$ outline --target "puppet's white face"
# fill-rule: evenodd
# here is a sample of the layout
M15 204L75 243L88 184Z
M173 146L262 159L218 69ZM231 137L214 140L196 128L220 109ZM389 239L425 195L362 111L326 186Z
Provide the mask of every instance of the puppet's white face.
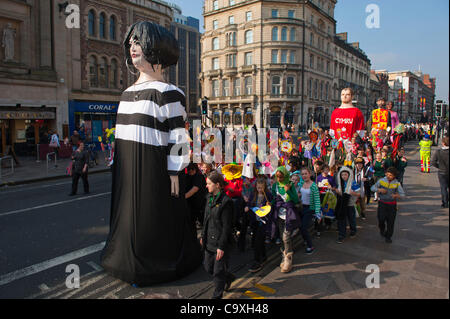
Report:
M140 43L136 40L134 39L130 39L130 55L132 59L133 64L135 68L141 71L145 68L147 64L150 64L145 60Z

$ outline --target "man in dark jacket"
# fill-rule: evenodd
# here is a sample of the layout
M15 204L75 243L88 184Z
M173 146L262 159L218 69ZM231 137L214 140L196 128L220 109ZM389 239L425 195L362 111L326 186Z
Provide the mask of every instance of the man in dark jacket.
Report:
M221 174L216 171L212 171L208 176L206 186L209 193L206 200L205 214L201 239L201 244L205 254L204 261L205 270L210 274L214 276L213 280L215 285L215 289L212 299L222 299L223 291L227 291L235 277L228 271L228 264L232 234L233 206L233 202L226 194L223 188L226 184Z
M88 163L89 159L86 151L84 151L84 142L79 142L78 148L72 155L72 162L73 160L72 169L72 192L68 195L71 196L76 195L78 186L78 181L81 176L83 181L84 193L89 195L88 172Z
M442 140L442 148L437 150L433 155L431 162L431 165L439 169L438 173L438 177L441 189L442 203L441 208L449 208L449 194L448 190L449 186L449 137L445 136Z

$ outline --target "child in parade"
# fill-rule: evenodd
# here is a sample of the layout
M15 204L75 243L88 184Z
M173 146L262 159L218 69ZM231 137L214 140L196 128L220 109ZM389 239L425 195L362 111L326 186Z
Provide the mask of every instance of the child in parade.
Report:
M330 173L330 169L329 165L325 164L324 164L321 171L322 173L317 178L317 184L319 191L320 199L321 204L327 192L336 190L336 186L335 179L328 173ZM331 220L327 218L324 218L325 228L328 231L331 227ZM320 223L317 228L316 237L320 237L322 229L322 223Z
M407 167L408 163L408 161L406 157L405 156L405 151L404 147L401 147L398 152L398 153L394 162L394 167L397 169L398 173L397 179L403 187L403 179L406 167Z
M386 177L381 179L372 187L372 191L378 193L379 199L377 214L380 232L381 236L385 237L386 243L392 243L392 237L394 229L394 225L397 212L397 200L401 197L405 197L404 191L401 185L396 178L398 171L393 167L389 167L386 172Z
M215 170L208 174L206 186L208 190L203 227L200 243L204 252L204 266L206 271L213 276L215 288L212 299L221 299L224 291L227 291L235 277L235 276L228 272L229 257L230 251L230 244L232 236L233 203L224 190L226 183L220 173Z
M354 176L354 180L358 185L360 189L360 196L358 200L357 204L359 204L361 212L360 215L363 220L367 219L366 218L365 213L366 209L365 192L366 192L365 187L365 182L368 180L365 174L364 163L364 162L363 158L359 157L355 160Z
M384 161L383 161L381 152L378 152L375 157L375 161L373 166L374 168L374 182L376 183L377 181L385 176ZM378 201L378 196L376 192L374 195L374 200L377 201Z
M272 200L271 205L274 212L272 219L274 223L277 227L282 238L284 247L282 251L282 263L280 264L281 272L285 273L290 272L292 268L293 249L292 236L291 238L292 231L300 226L300 218L296 209L295 205L299 204L299 199L296 191L289 179L290 175L284 166L279 166L275 173L276 181L272 187ZM272 236L275 236L275 230L272 226Z
M356 218L355 205L357 200L360 196L359 188L353 187L353 172L349 167L343 166L337 176L337 183L338 187L336 191L338 198L338 203L336 209L336 215L339 234L337 242L338 244L342 244L346 236L347 221L349 223L351 232L350 233L350 238L354 238L357 232L356 223Z
M267 258L266 256L265 241L266 236L269 226L270 214L274 214L271 212L267 215L263 217L260 217L251 209L256 207L260 208L264 206L269 206L272 199L272 196L267 186L265 178L259 177L256 181L256 188L252 193L249 201L245 208L245 213L249 214L250 225L253 233L254 249L254 261L249 270L251 272L256 272L260 270Z
M320 197L319 190L316 183L312 181L311 176L311 172L309 168L305 167L301 169L302 176L302 180L300 183L301 198L302 206L302 211L300 215L301 219L301 225L300 229L302 236L305 241L307 245L306 249L305 254L309 255L313 253L314 249L309 231L311 224L314 218L318 225L320 225L322 217L321 216L321 212Z

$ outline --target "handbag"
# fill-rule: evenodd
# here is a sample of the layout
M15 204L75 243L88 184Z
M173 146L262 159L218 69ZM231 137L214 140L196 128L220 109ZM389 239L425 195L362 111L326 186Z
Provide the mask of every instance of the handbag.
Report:
M49 143L49 146L55 148L59 147L58 146L57 142L55 141L53 141Z

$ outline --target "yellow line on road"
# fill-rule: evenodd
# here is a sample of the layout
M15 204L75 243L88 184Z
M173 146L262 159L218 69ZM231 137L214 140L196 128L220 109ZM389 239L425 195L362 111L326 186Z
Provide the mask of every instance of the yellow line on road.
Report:
M259 289L267 293L271 294L275 294L276 290L267 286L266 286L259 284L255 284L254 286Z
M252 299L265 299L264 297L255 293L251 291L247 291L243 294Z

